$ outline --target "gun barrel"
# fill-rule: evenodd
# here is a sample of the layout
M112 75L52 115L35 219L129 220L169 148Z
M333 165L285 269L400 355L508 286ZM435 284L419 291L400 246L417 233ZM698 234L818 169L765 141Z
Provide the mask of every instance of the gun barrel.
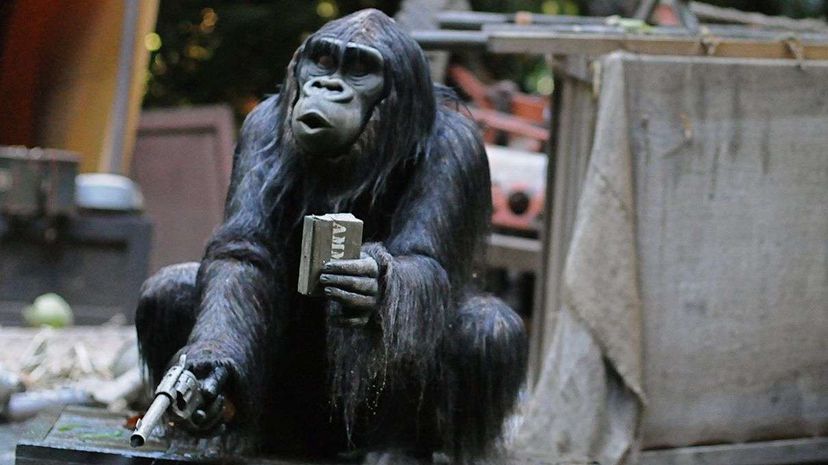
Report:
M132 448L144 446L146 439L161 420L165 412L171 403L171 399L167 395L161 394L157 396L144 416L139 422L135 430L130 438L130 444Z

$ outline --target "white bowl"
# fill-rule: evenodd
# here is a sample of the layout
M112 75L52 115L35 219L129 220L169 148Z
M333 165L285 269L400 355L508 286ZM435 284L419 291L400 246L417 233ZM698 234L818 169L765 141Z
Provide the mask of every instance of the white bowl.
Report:
M101 210L124 211L139 211L143 209L143 197L137 184L125 176L103 173L95 173L91 174L82 174L77 176L75 181L76 185L75 198L76 205L80 208Z

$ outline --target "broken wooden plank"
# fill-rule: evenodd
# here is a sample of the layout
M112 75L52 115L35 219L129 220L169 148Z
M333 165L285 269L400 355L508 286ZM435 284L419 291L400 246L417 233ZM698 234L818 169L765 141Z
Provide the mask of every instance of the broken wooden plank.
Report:
M781 30L802 32L806 31L821 32L828 32L828 23L818 19L797 19L781 16L770 16L759 13L742 11L737 9L720 7L700 2L690 2L690 10L698 16L700 20L707 21L737 23Z
M488 50L495 53L512 53L542 55L588 55L595 56L620 51L625 51L638 54L748 58L822 60L828 59L828 42L804 42L795 38L770 40L731 38L711 36L701 37L660 36L624 34L620 35L609 35L597 33L571 33L513 30L509 31L493 31L488 34Z
M484 25L495 24L506 24L510 23L554 25L571 24L602 24L606 21L604 17L573 16L567 15L549 15L526 12L512 13L499 13L464 11L445 11L437 14L437 18L440 28L445 29L468 30L480 30Z
M828 32L806 32L784 31L751 27L742 25L718 24L705 24L699 32L693 32L684 27L672 26L651 26L644 24L636 24L612 23L606 24L520 25L508 24L493 24L485 25L480 31L490 37L495 33L530 33L534 32L543 33L574 34L588 35L593 34L609 37L636 38L656 38L671 37L700 40L705 39L748 39L760 42L771 42L792 39L815 45L828 44Z
M639 31L629 31L622 26L593 23L575 24L552 24L548 25L491 23L482 25L482 31L450 30L415 31L411 34L424 49L436 49L463 50L478 49L496 53L510 53L544 55L599 55L621 50L642 54L728 57L737 58L766 58L812 60L828 59L828 34L815 32L792 32L727 25L703 25L701 34L694 34L684 28L667 26L659 27L648 27Z

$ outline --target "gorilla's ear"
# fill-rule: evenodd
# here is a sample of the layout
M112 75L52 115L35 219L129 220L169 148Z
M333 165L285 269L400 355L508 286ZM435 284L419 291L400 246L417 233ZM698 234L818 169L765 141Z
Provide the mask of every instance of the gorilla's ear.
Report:
M288 66L287 73L288 76L292 76L296 80L296 66L297 68L299 58L302 54L306 45L304 43L298 47L294 53Z
M290 108L295 104L299 94L297 80L298 78L296 74L299 59L305 47L304 42L294 53L287 68L285 77L280 92L282 94L282 98L287 99L286 102L290 102Z

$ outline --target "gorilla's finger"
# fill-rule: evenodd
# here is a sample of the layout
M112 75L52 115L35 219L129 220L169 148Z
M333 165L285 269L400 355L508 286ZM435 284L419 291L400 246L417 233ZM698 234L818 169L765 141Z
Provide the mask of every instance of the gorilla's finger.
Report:
M344 290L366 295L376 295L378 292L378 283L376 278L364 277L360 277L332 274L322 274L320 277L320 283L327 286L333 286Z
M360 308L355 309L351 308L346 309L342 303L330 299L327 304L327 308L330 323L339 327L360 327L364 326L369 322L373 308L368 309Z
M368 296L351 292L345 291L336 287L326 287L324 291L325 295L336 301L341 303L345 306L352 308L372 309L376 304L376 298L372 296Z
M324 265L322 271L326 273L345 275L374 277L378 277L378 266L376 261L372 258L367 258L344 260L332 260Z
M224 366L218 366L201 381L201 392L205 403L209 402L216 398L221 392L224 384L229 374Z
M195 410L190 419L196 428L210 428L221 414L224 406L224 398L222 395L218 395L211 403L205 403L202 407Z
M331 320L331 321L335 326L351 328L362 327L367 325L370 321L370 317L365 315L360 316L352 317L339 316Z

